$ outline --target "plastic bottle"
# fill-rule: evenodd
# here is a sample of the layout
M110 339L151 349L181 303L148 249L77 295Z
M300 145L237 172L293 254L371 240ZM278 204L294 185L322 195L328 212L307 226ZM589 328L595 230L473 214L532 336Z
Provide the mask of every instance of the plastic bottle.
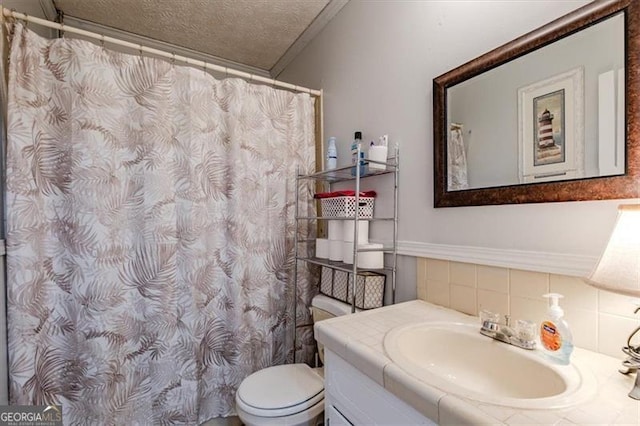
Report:
M548 317L541 323L540 330L540 334L541 348L546 357L562 365L568 365L570 362L570 357L573 350L573 341L571 332L567 323L563 318L564 312L557 301L564 296L556 293L550 293L542 296L549 299L551 303L547 312Z
M356 168L358 152L358 145L360 145L362 141L362 134L360 131L356 131L354 135L354 140L351 146L352 164L354 167L351 168L351 175L354 176L356 175ZM362 176L367 172L365 171L364 152L361 145L360 158L360 176Z
M327 162L326 169L328 170L337 168L337 158L336 137L330 137L328 141L327 156Z

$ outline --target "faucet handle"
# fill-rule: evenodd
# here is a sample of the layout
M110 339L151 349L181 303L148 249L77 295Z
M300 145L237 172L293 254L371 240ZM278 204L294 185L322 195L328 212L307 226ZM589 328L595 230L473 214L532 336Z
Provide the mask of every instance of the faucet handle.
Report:
M499 323L500 318L500 314L496 313L490 311L485 309L480 312L480 323L483 324L486 322Z
M537 335L536 331L537 327L537 323L528 320L520 319L516 321L516 325L515 327L517 336L523 341L535 341Z

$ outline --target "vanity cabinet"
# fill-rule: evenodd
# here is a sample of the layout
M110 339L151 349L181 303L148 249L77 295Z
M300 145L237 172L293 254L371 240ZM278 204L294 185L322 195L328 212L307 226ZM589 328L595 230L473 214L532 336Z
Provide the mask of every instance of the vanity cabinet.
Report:
M435 425L438 424L426 417L404 402L330 350L325 350L325 426L352 425Z
M476 320L456 311L416 300L320 322L315 325L315 337L325 348L325 426L345 424L364 425L438 425L449 426L491 424L512 425L586 424L591 423L618 425L640 424L639 402L626 396L633 384L633 378L619 373L620 359L576 348L572 356L573 367L553 366L554 371L566 378L568 394L539 398L533 395L529 402L539 408L521 408L522 400L516 403L510 397L487 402L483 398L503 394L509 379L497 377L495 368L516 370L528 367L515 360L507 362L496 357L497 365L483 359L486 386L478 389L481 394L452 389L447 391L444 382L456 380L453 375L442 382L408 372L416 368L406 365L406 369L391 359L385 349L385 339L396 330L406 330L413 325L438 324L477 324ZM486 341L500 350L527 352L496 341ZM471 374L467 369L463 377L471 380L475 387L482 374ZM565 375L568 369L578 376L572 379ZM492 377L500 380L495 388L490 381ZM483 367L475 364L474 368L479 373ZM540 384L551 383L555 380L544 380ZM448 349L455 350L453 346L445 344ZM415 346L420 352L426 348Z

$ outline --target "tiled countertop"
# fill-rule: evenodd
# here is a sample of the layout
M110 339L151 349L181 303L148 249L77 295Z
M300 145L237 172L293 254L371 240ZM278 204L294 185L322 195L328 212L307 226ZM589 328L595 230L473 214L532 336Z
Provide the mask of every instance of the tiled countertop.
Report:
M449 394L416 379L394 364L385 354L383 343L385 334L396 326L425 321L452 321L478 323L477 318L421 301L416 300L319 322L315 325L316 339L380 385L424 415L442 425L452 424L565 425L609 424L614 425L640 425L640 402L627 397L636 375L623 375L618 372L621 360L578 348L574 350L572 357L589 366L597 381L597 395L592 399L574 407L552 410L537 410L515 409L483 403Z

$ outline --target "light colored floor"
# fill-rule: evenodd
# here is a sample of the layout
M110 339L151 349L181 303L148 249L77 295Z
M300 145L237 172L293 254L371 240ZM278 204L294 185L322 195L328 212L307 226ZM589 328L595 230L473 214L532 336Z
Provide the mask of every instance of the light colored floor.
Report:
M242 426L242 422L240 420L236 415L231 417L221 418L215 418L208 421L202 424L201 426Z

